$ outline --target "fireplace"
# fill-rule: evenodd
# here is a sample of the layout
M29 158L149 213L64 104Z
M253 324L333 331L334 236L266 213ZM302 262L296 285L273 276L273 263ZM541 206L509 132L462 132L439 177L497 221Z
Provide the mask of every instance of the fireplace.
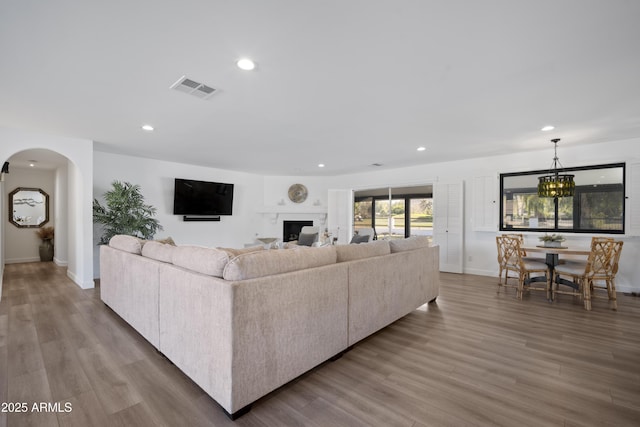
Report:
M313 221L283 221L283 242L295 241L298 240L299 235L302 227L307 226L313 226Z

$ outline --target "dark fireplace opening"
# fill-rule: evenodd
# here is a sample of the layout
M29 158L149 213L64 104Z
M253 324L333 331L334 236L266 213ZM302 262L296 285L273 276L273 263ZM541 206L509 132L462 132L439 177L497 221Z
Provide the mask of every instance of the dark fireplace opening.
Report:
M301 229L305 226L313 226L313 221L283 221L283 242L295 241L298 240Z

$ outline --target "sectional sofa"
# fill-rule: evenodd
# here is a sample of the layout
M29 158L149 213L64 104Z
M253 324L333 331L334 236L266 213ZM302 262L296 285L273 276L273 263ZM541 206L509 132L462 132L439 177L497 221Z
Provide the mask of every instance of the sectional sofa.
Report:
M439 292L438 247L419 237L393 241L379 241L363 244L314 248L272 249L253 248L241 250L169 245L151 241L145 242L130 236L115 236L100 252L101 277L100 284L101 299L205 391L234 419L248 411L254 401L329 359L339 356L359 341L437 297Z

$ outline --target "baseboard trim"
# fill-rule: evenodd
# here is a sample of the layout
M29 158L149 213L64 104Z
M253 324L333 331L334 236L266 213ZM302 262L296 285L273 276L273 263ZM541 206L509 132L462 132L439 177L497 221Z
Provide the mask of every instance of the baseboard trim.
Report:
M497 278L498 271L487 270L474 268L465 268L464 270L464 274L478 275L483 276L496 276Z
M12 264L23 263L40 262L40 258L38 257L31 257L29 258L7 259L5 259L5 264Z
M54 257L53 262L58 266L63 267L67 267L68 265L68 261L64 261Z
M67 276L82 289L91 289L95 287L95 283L93 280L85 282L84 282L74 273L68 269L67 270Z
M619 292L629 293L634 292L639 292L640 289L636 286L634 287L629 283L625 283L624 278L618 277L616 279L616 291ZM489 277L494 276L497 278L498 271L494 271L479 269L471 268L467 268L464 270L464 274L476 275Z
M621 293L619 292L627 293L631 293L633 292L638 293L640 288L636 287L631 287L625 284L622 284L616 283L616 293Z

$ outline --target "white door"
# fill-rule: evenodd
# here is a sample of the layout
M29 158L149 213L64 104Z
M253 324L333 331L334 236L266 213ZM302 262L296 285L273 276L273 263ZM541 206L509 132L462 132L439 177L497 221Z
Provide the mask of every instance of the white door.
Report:
M342 244L346 244L350 242L352 234L353 212L353 194L352 190L328 190L328 206L327 227L332 236L338 238L338 243Z
M463 273L463 207L464 203L463 194L463 182L457 182L453 183L434 183L433 198L434 213L433 234L434 243L438 244L440 248L440 271L446 272Z

